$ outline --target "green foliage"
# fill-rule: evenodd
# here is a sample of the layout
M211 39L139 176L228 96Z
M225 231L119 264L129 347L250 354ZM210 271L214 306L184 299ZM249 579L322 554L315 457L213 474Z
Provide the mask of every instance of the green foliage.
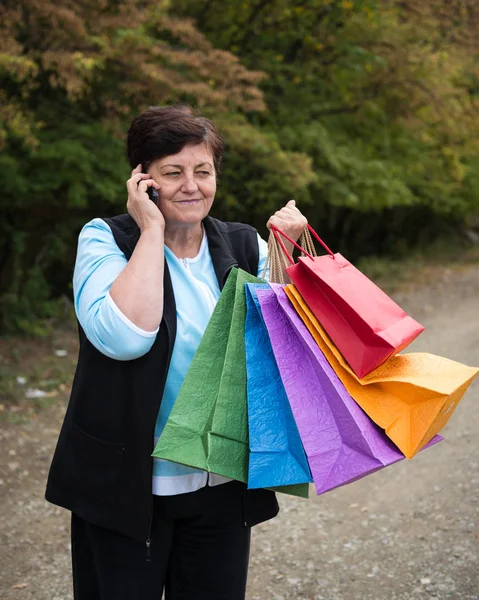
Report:
M380 252L400 253L415 244L426 243L444 233L460 230L467 216L479 212L479 188L473 165L477 160L477 135L479 131L479 107L477 89L477 68L470 50L479 46L475 32L479 23L479 8L468 2L467 10L458 2L393 1L296 0L234 0L226 5L218 0L178 0L173 8L179 16L194 16L199 27L214 44L237 53L246 66L262 69L269 77L261 84L269 111L248 116L250 122L273 137L284 151L309 156L312 174L307 185L301 187L300 198L310 220L335 246L356 256ZM264 181L255 181L254 189L261 192ZM266 218L270 204L266 203L261 218Z
M284 151L275 136L267 132L263 132L246 123L244 119L237 117L223 123L219 123L227 141L227 147L215 205L213 209L214 213L221 218L245 221L254 224L259 228L264 227L267 215L271 214L291 198L308 201L307 188L315 176L313 172L310 157L305 153ZM290 198L284 195L290 193Z
M256 85L265 75L248 69L231 53L216 49L187 19L170 18L166 2L131 0L119 3L115 0L81 3L70 0L20 0L6 0L0 7L0 187L0 331L44 332L41 320L55 315L57 310L55 298L69 292L77 236L82 226L92 217L124 213L126 200L125 184L129 171L125 156L125 133L132 118L149 105L186 100L220 115L240 110L251 112L264 110L263 95Z
M328 243L352 258L382 255L407 256L413 246L429 244L441 236L460 236L479 214L479 74L477 70L479 7L473 0L298 0L162 0L100 0L81 4L72 0L6 0L0 7L0 286L0 329L37 331L39 318L50 318L58 308L54 299L68 292L78 232L89 218L124 212L128 168L124 154L124 135L131 119L147 105L187 100L216 122L228 143L213 213L223 219L247 221L265 233L264 224L270 215L293 197Z
M107 133L99 123L87 125L63 121L60 127L41 130L37 133L39 144L37 149L26 150L11 146L9 152L0 153L0 208L2 215L0 226L1 253L5 264L1 271L3 287L1 311L5 329L38 333L44 329L35 320L55 316L57 303L51 298L66 291L66 284L71 278L77 236L82 225L92 215L122 212L125 200L124 181L127 165L124 155L124 144Z

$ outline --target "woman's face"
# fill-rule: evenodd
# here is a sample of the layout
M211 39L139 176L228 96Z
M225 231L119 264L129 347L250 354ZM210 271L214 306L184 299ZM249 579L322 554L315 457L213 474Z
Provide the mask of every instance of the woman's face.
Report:
M163 215L167 226L190 226L199 223L209 212L213 203L216 190L216 175L214 167L213 157L205 144L187 145L177 154L170 155L152 162L146 170L160 186L158 206Z

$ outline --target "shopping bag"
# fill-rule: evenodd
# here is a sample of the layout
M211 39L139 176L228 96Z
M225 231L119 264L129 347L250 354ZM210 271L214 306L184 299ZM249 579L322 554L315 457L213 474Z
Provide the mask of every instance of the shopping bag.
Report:
M354 399L376 424L384 430L388 436L407 457L411 458L433 438L444 427L479 370L445 358L425 353L413 353L394 356L366 377L359 380L293 285L289 285L284 289L291 304L285 298L280 297L281 306L289 314L293 312L292 307L300 316L345 387Z
M289 303L281 286L272 284L269 290L260 289L256 290L275 356L308 459L316 489L319 494L354 481L405 458L404 456L353 400L331 367L311 335L297 314L292 310L288 312L281 308L280 302L283 298Z
M269 289L269 285L253 284L247 283L246 288L246 301L247 311L245 330L249 441L250 453L249 457L248 488L274 488L298 484L297 495L308 497L308 483L312 481L310 470L296 424L279 373L255 292L259 289ZM283 492L288 490L276 489Z
M285 270L303 298L358 377L364 377L391 356L401 351L423 331L424 327L409 316L384 292L339 253L333 254L315 232L309 228L315 237L328 251L327 255L316 257L303 250L306 256L300 256L297 264L287 255L292 265ZM278 241L283 233L277 229L272 230Z
M248 443L244 325L246 313L245 292L245 282L261 282L261 280L235 267L230 274L215 308L163 431L153 452L153 456L198 468L247 483L248 468Z

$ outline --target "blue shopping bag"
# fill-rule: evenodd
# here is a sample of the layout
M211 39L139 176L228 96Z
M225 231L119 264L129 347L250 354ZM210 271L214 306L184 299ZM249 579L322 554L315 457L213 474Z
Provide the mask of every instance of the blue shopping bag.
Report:
M306 456L274 356L255 290L259 288L269 289L269 285L246 283L246 301L247 313L245 325L246 366L247 374L247 399L250 455L249 459L248 488L274 488L299 484L306 484L297 495L307 496L308 484L312 479Z

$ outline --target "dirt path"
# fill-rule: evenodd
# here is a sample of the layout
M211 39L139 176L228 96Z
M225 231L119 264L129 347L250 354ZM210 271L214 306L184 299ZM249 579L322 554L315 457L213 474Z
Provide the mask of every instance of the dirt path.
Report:
M479 383L475 382L445 430L446 441L416 457L412 462L403 462L340 490L307 501L281 497L281 517L254 530L248 600L402 600L429 598L471 600L479 597ZM2 423L0 434L0 497L2 504L0 519L0 599L68 600L72 598L70 580L68 514L43 501L45 477L58 432L63 406L51 406L40 411L35 419L20 424ZM479 365L479 266L444 273L433 284L398 298L428 329L413 346L414 350L429 351L472 365Z

